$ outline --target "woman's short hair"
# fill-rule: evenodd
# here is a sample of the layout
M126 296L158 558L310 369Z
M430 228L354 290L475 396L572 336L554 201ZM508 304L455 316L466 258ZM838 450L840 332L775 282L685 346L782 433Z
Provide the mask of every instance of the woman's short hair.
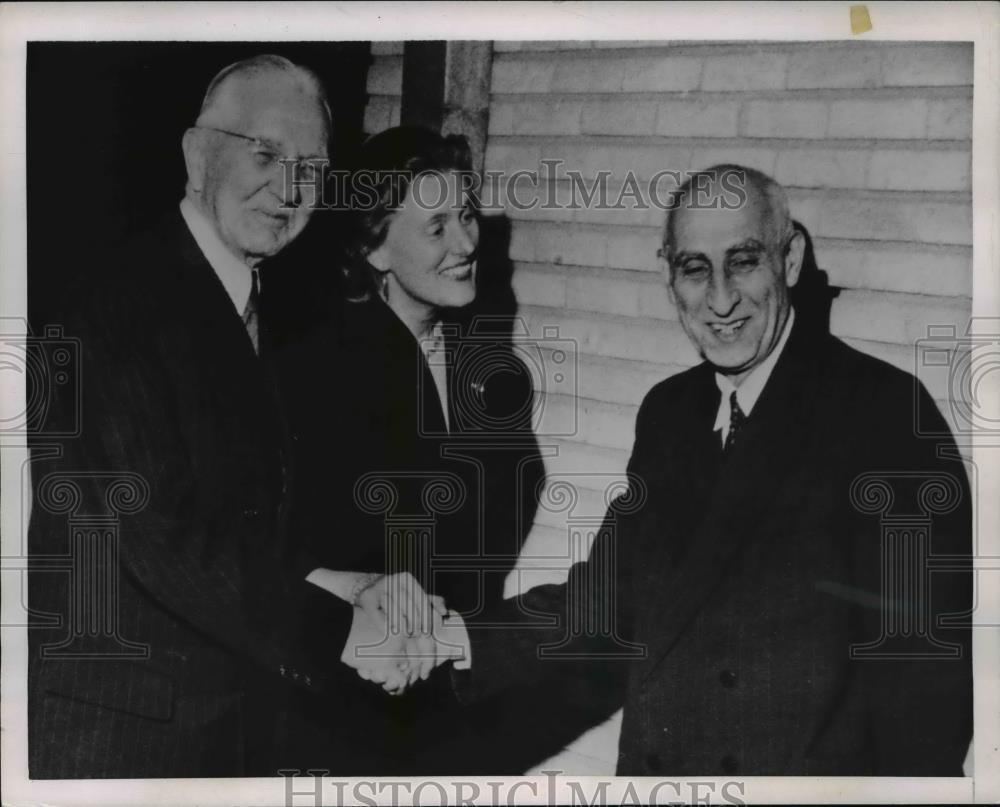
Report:
M410 186L416 177L426 172L471 171L471 150L463 135L441 135L429 129L416 126L400 126L385 130L368 138L362 145L352 168L348 208L344 225L342 270L346 295L350 300L364 300L375 290L374 270L366 258L385 241L391 214L403 204Z

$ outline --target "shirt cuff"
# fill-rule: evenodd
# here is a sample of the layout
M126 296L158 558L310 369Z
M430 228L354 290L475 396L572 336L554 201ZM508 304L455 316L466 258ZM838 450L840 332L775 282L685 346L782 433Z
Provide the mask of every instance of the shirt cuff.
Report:
M453 658L453 668L457 670L470 670L472 665L471 654L471 646L467 629L461 616L452 611L443 622L444 634L441 638L446 644L459 649L452 650L455 654Z

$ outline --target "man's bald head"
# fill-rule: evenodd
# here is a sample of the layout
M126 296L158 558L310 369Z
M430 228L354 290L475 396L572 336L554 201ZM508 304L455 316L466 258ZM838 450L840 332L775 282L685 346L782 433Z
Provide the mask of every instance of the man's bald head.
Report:
M755 205L761 212L771 244L784 244L790 239L794 231L794 225L790 216L786 191L774 179L758 170L735 164L720 164L691 174L675 194L673 204L667 216L663 239L664 252L668 259L675 245L676 221L691 210L702 211L731 202L740 196L739 203Z

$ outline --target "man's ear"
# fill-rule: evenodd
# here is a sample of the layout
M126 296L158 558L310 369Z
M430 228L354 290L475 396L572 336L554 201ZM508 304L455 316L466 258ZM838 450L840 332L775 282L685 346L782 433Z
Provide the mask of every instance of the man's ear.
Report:
M784 265L786 285L790 288L796 285L800 274L804 259L806 242L803 233L798 230L796 230L789 241L784 258Z
M205 187L206 159L204 151L204 140L196 128L190 128L185 131L182 141L182 147L187 173L188 183L194 191L200 191Z

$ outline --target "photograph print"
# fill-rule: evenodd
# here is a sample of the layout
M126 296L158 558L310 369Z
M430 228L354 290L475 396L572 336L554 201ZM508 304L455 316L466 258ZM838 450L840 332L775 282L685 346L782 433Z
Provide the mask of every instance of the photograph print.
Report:
M27 760L29 780L166 779L305 776L362 777L587 776L650 777L971 777L973 768L974 499L980 494L972 437L985 423L974 389L993 338L973 314L973 41L783 40L28 41L26 51L27 358L41 370L29 377L23 432L31 451L25 574ZM66 172L67 131L77 158Z

